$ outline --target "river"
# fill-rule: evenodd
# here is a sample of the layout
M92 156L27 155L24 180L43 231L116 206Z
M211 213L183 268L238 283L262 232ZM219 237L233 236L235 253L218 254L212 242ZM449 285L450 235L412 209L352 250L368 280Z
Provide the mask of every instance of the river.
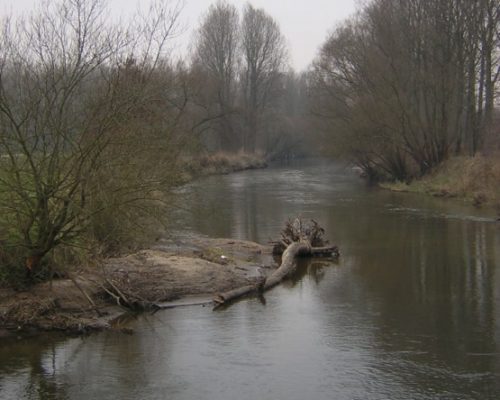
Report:
M179 194L183 199L172 223L185 232L266 242L277 235L287 217L313 218L323 225L331 241L339 246L342 255L337 262L305 261L294 278L266 294L264 299L245 299L222 311L196 306L137 316L127 324L136 331L131 335L108 332L73 339L49 334L35 339L2 339L0 346L0 399L218 399L312 399L500 399L500 224L493 222L492 212L476 210L455 201L385 191L369 187L341 165L322 161L298 166L277 167L203 179L183 187Z

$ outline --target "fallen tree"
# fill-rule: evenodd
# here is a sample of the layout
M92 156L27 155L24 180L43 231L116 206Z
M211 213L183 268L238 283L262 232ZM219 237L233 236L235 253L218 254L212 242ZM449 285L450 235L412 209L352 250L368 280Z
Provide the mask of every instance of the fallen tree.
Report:
M324 238L324 229L315 221L311 219L311 223L303 225L302 219L298 218L293 221L288 220L281 234L281 239L273 243L273 254L282 256L281 265L269 277L260 279L254 284L244 286L222 293L216 294L213 299L214 303L214 310L244 296L255 294L260 294L272 288L294 273L297 267L296 257L339 257L338 246L327 246L327 242Z

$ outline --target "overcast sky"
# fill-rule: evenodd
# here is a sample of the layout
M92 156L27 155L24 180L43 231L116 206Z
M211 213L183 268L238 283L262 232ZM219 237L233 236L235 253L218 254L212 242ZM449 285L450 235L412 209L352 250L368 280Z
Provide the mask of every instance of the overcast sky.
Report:
M250 0L254 6L263 8L277 20L289 44L292 66L298 70L304 69L312 60L329 31L338 23L354 12L356 0ZM187 29L180 39L184 47L192 37L192 32L199 24L200 17L214 0L185 0L185 6L181 18ZM131 13L137 9L138 4L142 7L147 6L150 0L108 0L111 12L117 15ZM4 14L10 11L18 12L33 9L40 0L0 0L0 12ZM248 0L227 0L241 9Z

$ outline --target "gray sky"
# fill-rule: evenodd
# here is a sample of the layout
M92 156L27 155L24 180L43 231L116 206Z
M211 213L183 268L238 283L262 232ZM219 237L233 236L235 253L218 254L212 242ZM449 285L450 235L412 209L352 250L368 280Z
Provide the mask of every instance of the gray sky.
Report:
M354 12L356 0L250 0L254 6L263 8L279 22L281 29L289 44L292 66L298 70L304 69L312 60L329 31L338 23ZM214 0L185 0L185 7L181 16L182 20L187 28L186 32L180 38L181 46L185 48L192 36L192 32L198 25L201 15ZM108 0L111 11L115 14L125 14L134 12L138 6L146 7L150 0ZM40 0L0 0L0 13L4 14L11 10L15 12L31 10ZM241 10L247 0L227 0Z

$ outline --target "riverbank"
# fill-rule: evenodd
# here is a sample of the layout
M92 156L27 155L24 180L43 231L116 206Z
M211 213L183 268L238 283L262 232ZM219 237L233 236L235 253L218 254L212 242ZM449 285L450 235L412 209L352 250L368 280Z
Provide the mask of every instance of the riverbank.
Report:
M419 193L423 193L437 197L460 199L477 207L491 207L495 208L500 218L500 154L495 154L490 156L456 157L449 160L430 174L423 177L408 184L400 182L392 183L381 183L380 187L394 191Z
M107 259L98 264L81 269L69 277L39 284L24 292L17 292L11 289L0 289L0 337L13 332L64 331L70 333L83 333L91 331L116 328L114 321L121 315L133 309L154 309L178 304L176 300L185 299L189 305L191 296L196 296L196 303L210 302L213 294L256 282L259 277L264 276L276 266L273 260L270 247L251 242L226 239L212 239L201 237L191 237L177 240L160 240L154 247L123 257Z
M121 257L101 258L96 262L87 261L89 265L70 272L68 277L38 284L23 293L8 287L0 287L0 337L7 332L18 331L62 330L68 332L81 332L112 328L114 320L128 310L153 308L159 304L191 296L204 296L208 302L216 291L224 291L253 282L262 272L262 265L272 265L270 250L255 243L220 239L190 238L186 240L160 240L152 248ZM189 182L200 177L266 167L266 161L262 155L241 153L236 154L220 153L182 160L179 183Z
M225 174L253 169L267 168L267 162L264 156L258 153L253 154L241 152L235 153L217 152L219 153L209 154L187 158L181 161L181 182L185 183L197 178L210 175Z

